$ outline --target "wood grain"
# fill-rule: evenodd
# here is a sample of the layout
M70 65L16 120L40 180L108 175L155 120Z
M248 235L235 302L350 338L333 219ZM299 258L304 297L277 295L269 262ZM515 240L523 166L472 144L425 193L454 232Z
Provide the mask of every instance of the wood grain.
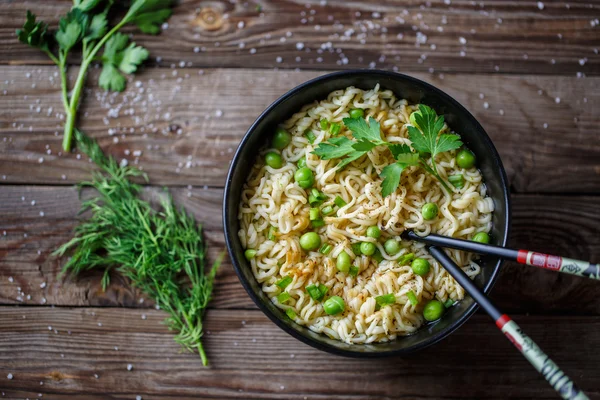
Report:
M99 140L103 148L119 159L126 159L143 167L155 185L222 186L231 157L245 131L264 108L287 90L322 73L318 72L273 71L213 69L204 71L148 69L122 94L108 94L94 87L99 71L93 71L89 79L91 86L81 110L80 127ZM596 193L600 191L600 143L597 139L600 116L596 111L600 106L600 78L558 77L448 74L444 76L415 74L446 91L473 112L486 129L501 154L513 190L517 192L576 192ZM61 154L62 116L59 84L53 67L4 67L0 68L3 78L0 86L0 146L0 183L63 184L81 181L89 176L89 163L77 154Z
M439 72L565 74L573 77L577 73L592 75L600 74L600 58L597 53L600 34L595 20L600 17L600 6L591 2L575 1L547 1L540 10L535 2L454 0L448 5L441 1L424 2L414 1L347 2L339 0L301 2L297 1L258 1L240 2L184 0L176 7L166 30L159 37L145 36L136 31L135 40L149 49L152 55L162 57L161 67L180 63L196 67L308 68L315 69L348 68L379 68L426 72L432 69ZM32 0L25 2L0 2L0 62L14 64L50 63L44 54L17 42L14 31L22 25L26 9L31 9L52 26L56 27L59 17L71 7L69 0ZM258 3L263 11L256 10Z
M79 202L75 188L57 187L3 186L0 192L0 213L3 217L0 223L0 303L38 305L43 303L64 306L105 306L150 307L154 304L132 288L117 274L113 274L113 283L105 293L100 285L101 273L92 273L64 280L57 277L64 260L51 257L51 252L68 240L75 225ZM597 234L600 218L597 212L598 198L592 197L513 195L513 226L510 244L514 247L524 248L586 260L600 261L600 240ZM600 301L597 296L598 282L506 262L493 292L493 298L505 312L558 313L600 315ZM176 188L171 191L177 204L182 205L200 221L204 222L211 256L213 260L220 250L225 248L220 215L222 193L220 189L190 189ZM215 308L242 309L256 308L238 281L230 262L226 260L217 277L214 300L210 306ZM157 198L162 189L148 188L144 195L149 198ZM84 192L84 198L91 193Z
M211 364L211 368L203 368L197 354L181 354L170 333L161 323L165 315L159 311L106 308L79 309L36 307L0 307L0 388L8 398L40 397L56 399L87 398L114 398L133 399L137 395L147 398L332 399L380 399L384 398L447 399L556 398L553 389L545 381L496 329L489 317L477 315L447 339L431 348L402 358L356 360L326 354L301 343L279 329L258 310L209 310L205 323L207 333L204 342ZM593 399L600 395L595 371L600 359L598 352L588 350L600 346L600 336L590 333L600 330L600 319L596 317L537 317L515 316L518 323ZM6 379L8 372L14 376L12 380Z

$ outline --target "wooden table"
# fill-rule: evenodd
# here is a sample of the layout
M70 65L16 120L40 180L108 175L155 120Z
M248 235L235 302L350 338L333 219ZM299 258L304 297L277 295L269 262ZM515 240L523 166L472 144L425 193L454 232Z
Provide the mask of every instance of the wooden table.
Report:
M245 130L262 110L285 91L309 79L342 67L396 69L437 85L463 103L483 124L500 152L510 180L513 205L511 245L600 262L600 55L600 4L578 1L527 2L507 1L414 1L346 2L341 0L285 1L208 1L182 0L162 35L153 38L135 32L135 40L149 49L153 58L122 94L108 94L96 88L98 69L91 71L79 125L114 156L142 166L152 181L144 196L157 196L161 186L169 186L176 200L205 224L212 257L224 247L220 213L225 173L230 158ZM62 111L57 70L43 55L18 43L13 32L22 23L27 7L54 26L72 3L67 0L0 1L0 380L0 393L7 398L81 399L230 398L248 399L505 398L558 398L553 391L499 332L488 317L480 312L448 339L422 352L403 358L360 361L324 354L297 341L272 324L248 298L227 260L218 275L214 298L206 317L205 343L212 366L204 369L197 354L182 354L161 322L166 316L116 274L108 291L102 292L98 272L65 281L57 277L64 260L53 258L50 253L71 236L80 202L73 184L90 177L91 164L77 153L61 154ZM600 283L506 263L491 297L523 327L591 397L600 398L597 373L600 362Z

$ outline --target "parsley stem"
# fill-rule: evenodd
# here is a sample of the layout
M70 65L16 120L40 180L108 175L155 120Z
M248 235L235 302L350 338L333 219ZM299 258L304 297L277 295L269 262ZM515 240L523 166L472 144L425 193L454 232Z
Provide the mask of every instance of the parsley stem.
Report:
M68 80L67 76L66 71L67 66L66 65L67 53L60 51L59 54L59 59L54 58L57 60L57 64L59 68L61 80L62 93L63 101L63 105L67 114L69 111L69 104L68 89L67 84L68 86ZM54 55L51 56L54 57Z
M48 49L47 48L43 48L42 51L57 65L59 65L59 61L57 57Z
M65 124L63 140L63 150L67 152L71 151L73 133L79 101L84 84L88 68L97 53L111 36L119 30L124 25L128 22L128 18L127 14L123 19L108 32L88 53L84 52L83 57L84 57L73 89L70 104L66 109L67 117Z

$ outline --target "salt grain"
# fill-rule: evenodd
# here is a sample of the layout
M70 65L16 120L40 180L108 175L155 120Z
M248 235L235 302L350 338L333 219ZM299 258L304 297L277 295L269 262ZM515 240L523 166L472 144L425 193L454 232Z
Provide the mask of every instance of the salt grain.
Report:
M8 373L7 375L7 379L11 380L13 379L13 375L12 373Z
M128 364L127 366L127 370L130 371L133 369L133 365L132 364Z
M223 115L223 111L219 109L218 108L215 112L215 116L218 117L222 117Z
M459 37L459 42L464 45L468 42L467 41L464 37Z
M543 10L544 8L544 3L542 2L537 2L537 5L538 9Z
M46 285L46 282L42 282L40 285L40 289L41 287L42 289L46 287L47 283Z
M490 106L488 102L484 102L483 105L483 106L485 109L489 109Z
M561 100L560 97L556 97L555 99L555 103L558 104L562 101Z

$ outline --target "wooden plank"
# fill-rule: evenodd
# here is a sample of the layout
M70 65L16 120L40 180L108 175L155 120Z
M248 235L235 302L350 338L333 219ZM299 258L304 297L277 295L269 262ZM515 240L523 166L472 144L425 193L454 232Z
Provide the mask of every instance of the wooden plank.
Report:
M383 398L448 399L555 398L554 390L546 382L497 330L488 316L476 315L453 335L431 348L403 358L379 359L349 359L323 353L299 342L279 329L258 310L210 310L207 314L205 344L211 364L211 368L204 368L196 354L180 354L170 332L160 323L166 315L161 312L107 308L76 309L37 307L1 307L0 312L0 388L8 398L40 397L56 399L89 398L145 398L336 399L379 399ZM537 317L515 316L518 323L592 398L600 395L595 372L600 359L599 352L587 350L600 346L600 319L596 317Z
M0 213L3 217L0 223L0 303L37 305L42 303L64 306L105 306L152 307L152 302L130 287L117 274L113 274L113 283L105 294L101 289L99 272L62 281L57 276L64 261L52 257L51 252L70 238L79 204L75 188L61 187L3 186L0 192ZM513 228L510 242L513 246L594 261L600 261L600 239L597 234L600 218L597 211L598 197L590 197L513 195ZM506 263L493 292L493 298L505 312L555 313L600 315L600 301L597 296L598 282L523 266L514 263ZM175 200L206 225L211 260L220 250L225 248L220 217L222 191L217 189L178 189L171 190ZM251 308L255 307L238 281L230 262L226 260L217 278L214 299L211 308ZM156 197L160 189L150 188L146 190L146 197Z
M336 68L397 68L402 71L421 71L458 72L562 74L574 76L577 72L590 75L600 73L600 59L597 55L600 32L597 28L600 6L592 2L576 1L559 1L545 2L541 10L535 2L505 1L501 2L456 0L449 4L441 1L423 2L419 1L349 2L337 0L301 2L297 1L207 2L184 0L176 7L167 29L157 38L136 33L135 40L149 49L152 55L162 57L161 67L181 63L202 67L238 67L331 69ZM14 31L22 25L26 9L31 9L52 26L56 26L60 15L65 13L72 4L67 0L34 0L25 2L0 2L0 62L14 64L48 63L46 56L17 42Z
M147 171L154 184L163 185L223 186L226 166L245 131L264 108L287 90L321 73L305 72L212 69L203 71L184 69L148 69L122 94L107 94L95 88L89 90L81 110L80 127L99 140L103 148L118 158L136 162ZM513 189L519 192L576 192L596 193L600 191L600 146L597 129L600 124L600 78L480 75L461 74L440 76L416 74L418 78L424 79L448 92L473 112L490 134L502 157ZM2 73L0 108L5 111L0 115L0 183L64 184L81 181L89 176L89 163L76 154L61 154L61 137L62 131L60 90L55 67L11 67L3 66ZM92 71L89 83L95 83L99 71Z

